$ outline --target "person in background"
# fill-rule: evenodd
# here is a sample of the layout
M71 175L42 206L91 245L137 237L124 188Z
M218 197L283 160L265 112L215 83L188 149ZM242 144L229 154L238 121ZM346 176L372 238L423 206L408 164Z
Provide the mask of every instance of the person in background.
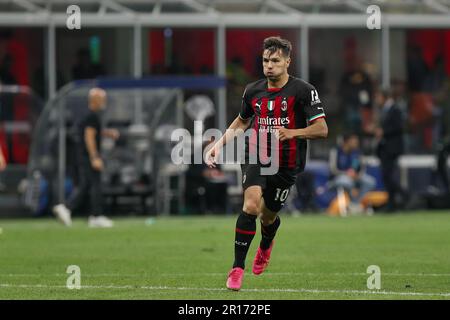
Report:
M449 92L450 88L450 76L441 86L440 90L435 94L435 102L441 107L441 112L439 115L439 131L437 139L437 151L436 155L437 165L436 169L433 173L433 183L437 188L437 180L439 179L443 182L444 190L447 194L450 194L450 186L447 165L447 160L450 153L450 96Z
M227 179L224 173L221 169L219 165L215 168L208 167L204 162L200 163L194 163L194 155L192 155L192 160L188 170L186 173L186 202L192 213L209 214L224 214L227 210L227 192L228 184ZM214 140L204 143L204 147L202 150L206 149L209 144Z
M376 182L374 178L366 173L363 167L361 159L361 154L358 135L352 133L344 135L342 144L331 150L330 153L329 163L331 173L334 178L332 184L337 188L343 188L348 194L350 198L349 211L353 213L359 213L363 211L361 204L361 200L363 196L374 189L376 185Z
M88 222L89 227L113 227L113 222L102 214L103 208L102 202L101 179L101 173L104 167L104 162L100 156L101 136L107 136L113 139L118 139L119 135L118 131L114 129L102 129L99 113L106 107L106 92L102 89L98 88L94 88L89 91L89 107L90 111L79 123L80 147L77 153L78 179L78 189L68 201L67 207L63 204L58 204L53 208L53 212L60 221L67 226L72 226L71 216L72 212L80 207L88 196L90 197L90 214Z
M299 208L300 212L310 211L315 213L319 211L319 207L315 203L316 194L315 189L315 174L311 171L304 171L299 173L297 177L296 184L295 182L297 193L297 197L299 204Z
M438 145L437 160L437 172L436 176L442 180L446 194L450 194L450 187L447 166L447 161L450 151L450 140L448 132L447 134ZM447 114L445 118L449 121L448 109Z
M6 168L7 164L5 156L3 154L2 148L0 144L0 172L4 171ZM5 190L6 186L0 181L0 192Z
M0 171L2 171L6 169L6 165L7 165L5 158L2 151L1 146L0 147Z
M419 46L413 45L409 45L407 48L407 58L406 63L408 76L407 81L409 87L408 89L412 92L420 92L424 90L424 84L426 79L429 72L428 67L424 59L422 50Z
M16 85L17 81L13 73L12 68L14 61L13 57L9 54L6 54L0 61L0 86L5 85ZM0 94L0 122L4 121L10 122L14 121L14 95L10 94ZM11 132L5 131L4 146L6 152L9 156L9 163L15 163L16 161L13 150L13 136Z
M372 118L372 81L369 74L363 69L361 61L357 60L350 64L347 71L342 75L339 88L342 99L342 108L346 127L360 135L367 132L367 126L370 122Z
M380 121L379 126L374 129L375 137L377 141L376 153L380 160L383 180L386 189L389 195L388 203L386 208L388 212L396 211L399 207L397 201L397 196L401 197L400 207L404 207L408 199L408 193L399 185L399 179L396 178L395 173L399 156L404 152L404 118L400 109L397 104L391 91L387 90L378 90L375 96L375 103L380 109Z

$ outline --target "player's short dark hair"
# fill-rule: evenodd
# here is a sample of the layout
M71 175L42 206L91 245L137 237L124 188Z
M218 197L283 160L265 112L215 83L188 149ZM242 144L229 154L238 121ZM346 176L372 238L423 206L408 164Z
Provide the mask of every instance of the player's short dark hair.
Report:
M289 57L292 50L292 46L291 42L278 36L274 36L264 39L263 46L263 50L269 50L272 54L280 49L285 57Z

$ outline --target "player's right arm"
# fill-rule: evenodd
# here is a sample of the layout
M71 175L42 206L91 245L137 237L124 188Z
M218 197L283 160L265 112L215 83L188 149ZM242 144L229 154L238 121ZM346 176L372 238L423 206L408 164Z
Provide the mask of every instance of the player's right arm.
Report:
M231 124L228 128L225 133L213 146L206 154L205 159L205 163L211 168L216 167L218 156L221 149L227 142L231 140L235 137L243 133L249 126L251 122L251 119L254 115L254 111L249 100L248 96L248 92L247 87L243 95L242 99L241 110L239 114Z
M247 129L250 123L250 119L242 119L239 114L231 124L226 131L222 136L213 146L206 154L205 158L205 162L208 166L208 167L212 168L216 167L217 162L217 158L221 149L226 143L242 133Z

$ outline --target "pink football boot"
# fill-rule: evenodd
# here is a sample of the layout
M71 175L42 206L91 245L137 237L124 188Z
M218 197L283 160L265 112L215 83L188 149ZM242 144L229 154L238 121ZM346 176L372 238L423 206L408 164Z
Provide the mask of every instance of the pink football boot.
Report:
M236 291L240 290L244 273L244 269L243 269L239 267L235 267L229 272L227 281L226 285L228 289Z
M253 264L253 268L252 270L255 275L259 275L264 272L269 263L271 252L274 244L273 240L270 246L267 250L264 250L259 247L255 256Z

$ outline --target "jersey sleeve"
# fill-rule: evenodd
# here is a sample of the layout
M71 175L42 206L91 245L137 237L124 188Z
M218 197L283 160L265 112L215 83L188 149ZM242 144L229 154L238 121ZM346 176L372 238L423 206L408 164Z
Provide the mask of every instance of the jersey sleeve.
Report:
M99 131L99 120L96 116L95 114L91 113L86 117L84 124L85 129L86 128L89 127L94 129L98 131Z
M242 97L241 108L240 113L239 111L239 116L242 120L246 120L250 118L254 115L254 111L249 100L248 93L248 88L246 88Z
M314 86L310 85L304 89L303 94L302 100L303 100L304 107L303 109L306 115L307 121L311 122L320 118L325 118L325 112L317 91Z

